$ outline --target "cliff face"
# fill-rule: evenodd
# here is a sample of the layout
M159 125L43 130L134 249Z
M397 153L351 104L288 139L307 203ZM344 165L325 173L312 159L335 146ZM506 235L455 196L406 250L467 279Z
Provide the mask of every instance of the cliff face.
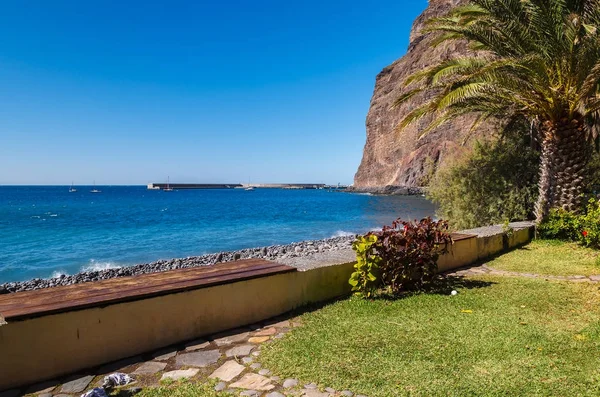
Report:
M463 4L467 0L430 0L428 7L415 21L410 36L410 44L406 55L381 71L377 77L374 91L366 121L367 137L362 160L354 180L354 187L361 189L375 188L388 185L421 186L426 183L427 175L452 156L463 150L462 142L472 123L472 118L459 119L441 126L419 140L420 132L426 127L431 119L426 118L398 132L396 128L403 116L427 99L426 95L417 96L398 108L392 109L391 106L403 91L402 84L405 79L414 72L420 70L457 54L467 54L466 43L445 43L432 49L433 35L421 33L425 23L429 18L443 15L456 5Z

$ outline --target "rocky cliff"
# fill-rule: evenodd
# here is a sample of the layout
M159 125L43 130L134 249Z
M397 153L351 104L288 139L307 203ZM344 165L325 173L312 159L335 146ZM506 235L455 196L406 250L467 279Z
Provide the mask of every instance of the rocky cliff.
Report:
M377 77L374 91L366 121L367 137L362 160L354 180L355 188L367 190L389 185L414 187L426 184L427 177L441 164L463 149L462 142L472 123L472 119L458 119L442 126L420 139L420 133L431 120L427 118L398 132L396 127L403 116L427 99L426 95L418 96L394 110L390 107L403 91L402 82L415 71L420 70L457 54L466 54L468 50L465 43L445 43L435 48L431 46L433 36L422 32L425 21L432 17L443 15L455 6L467 2L463 0L430 0L427 9L415 20L410 36L410 44L406 55L381 71Z

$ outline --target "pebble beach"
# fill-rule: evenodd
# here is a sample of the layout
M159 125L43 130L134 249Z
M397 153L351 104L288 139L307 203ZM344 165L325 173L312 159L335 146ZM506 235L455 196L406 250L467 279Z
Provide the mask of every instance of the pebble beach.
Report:
M333 253L340 251L347 251L351 249L351 245L356 236L342 236L325 239L299 242L283 245L277 245L245 249L191 257L162 260L125 267L79 273L72 275L67 275L46 279L36 278L26 281L0 284L0 294L28 291L109 279L123 277L201 266L211 265L223 262L228 262L242 259L257 258L275 261L294 266L301 266L304 258L308 258L315 255Z

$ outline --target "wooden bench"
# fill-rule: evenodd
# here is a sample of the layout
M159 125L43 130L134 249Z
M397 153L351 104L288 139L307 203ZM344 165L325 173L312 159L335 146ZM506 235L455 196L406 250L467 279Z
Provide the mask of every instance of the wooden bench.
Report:
M160 272L71 285L16 293L0 296L0 318L8 323L58 313L96 307L102 307L112 304L138 300L159 296L225 284L267 276L297 271L294 267L283 265L277 263L259 259L248 259L214 265Z

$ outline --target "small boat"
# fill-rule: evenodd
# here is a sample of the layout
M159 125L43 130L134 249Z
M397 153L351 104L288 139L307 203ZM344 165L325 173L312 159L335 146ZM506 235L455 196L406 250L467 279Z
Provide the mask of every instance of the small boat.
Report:
M249 191L251 191L255 189L255 187L251 186L250 183L250 176L248 179L248 183L244 189L244 190Z
M72 182L71 186L68 191L69 191L69 193L77 192L77 191L76 187L75 189Z
M173 188L170 187L169 182L169 176L167 180L167 184L166 187L162 190L165 191L169 192L173 191Z
M94 182L93 189L89 191L91 192L89 193L101 193L101 190L96 189L95 184L95 180Z

